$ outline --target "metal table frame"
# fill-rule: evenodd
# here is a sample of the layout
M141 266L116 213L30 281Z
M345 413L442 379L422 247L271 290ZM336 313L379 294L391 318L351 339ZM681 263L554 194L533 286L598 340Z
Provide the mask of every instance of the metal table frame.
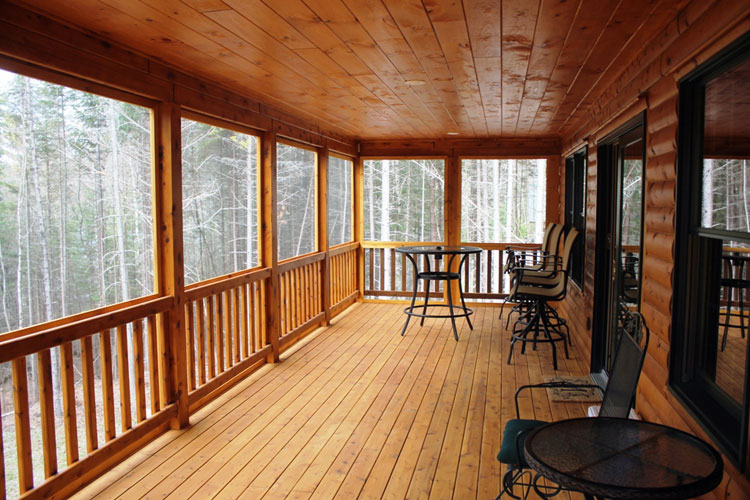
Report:
M421 317L420 326L424 324L424 318L450 318L455 340L458 341L458 337L455 318L460 317L465 317L469 326L473 331L473 326L469 317L474 311L466 306L461 281L461 271L468 256L481 253L482 249L478 247L464 246L404 246L394 249L399 253L405 254L412 264L414 272L414 286L410 305L403 310L408 315L400 335L404 335L412 316ZM431 281L446 281L448 304L429 304L429 290ZM426 263L426 270L420 271L415 255L434 256L435 260L440 260L445 256L450 256L444 271L431 270L429 258L425 259ZM420 280L427 282L424 305L415 305ZM454 305L450 283L454 281L458 281L461 306ZM427 314L427 308L447 307L449 312L445 314ZM456 273L450 271L456 256L462 256ZM414 310L418 308L423 308L421 313Z

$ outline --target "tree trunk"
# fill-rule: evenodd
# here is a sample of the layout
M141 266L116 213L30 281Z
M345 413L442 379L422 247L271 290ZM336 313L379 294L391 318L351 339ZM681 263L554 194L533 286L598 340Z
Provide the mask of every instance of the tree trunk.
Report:
M516 160L508 160L507 163L506 203L506 242L515 242L514 226L515 202L515 184L516 164Z
M253 231L255 211L257 204L257 200L252 189L254 182L254 177L257 166L257 154L254 156L250 142L248 142L246 164L246 189L247 193L246 210L246 236L247 244L246 266L248 269L255 266L255 262L253 259L253 253L256 243L254 239L255 232Z
M390 176L391 160L382 160L381 183L381 188L382 192L381 201L381 241L390 241L391 237L390 230ZM390 274L388 271L390 267L390 253L386 251L381 266L385 269L384 278L385 283L381 283L381 290L390 290Z

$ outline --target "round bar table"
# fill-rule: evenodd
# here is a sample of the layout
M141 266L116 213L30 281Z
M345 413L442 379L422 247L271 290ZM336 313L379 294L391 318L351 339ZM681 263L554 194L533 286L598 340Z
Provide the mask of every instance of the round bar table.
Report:
M420 325L424 324L424 318L451 318L452 326L455 340L458 341L455 317L465 317L471 330L474 330L469 317L474 312L466 306L461 283L461 270L468 256L481 253L482 248L467 246L403 246L395 249L396 252L404 254L411 261L414 271L414 287L410 306L404 309L407 316L401 335L404 335L412 316L421 318ZM429 304L429 290L431 281L446 281L448 304ZM431 270L429 258L424 259L426 269L420 270L415 256L433 256L436 261L442 260L446 256L450 256L443 270ZM415 306L416 298L420 279L427 283L424 304ZM458 281L461 306L454 305L450 285L451 281ZM427 308L448 308L448 312L444 314L427 314ZM450 272L455 256L462 256L456 272ZM422 313L416 312L417 308L422 308Z
M723 463L721 456L711 445L696 437L677 429L649 422L627 419L597 417L563 420L545 425L531 432L525 442L524 453L530 467L566 489L582 492L589 498L594 497L620 499L679 499L696 497L709 492L718 486L722 479Z

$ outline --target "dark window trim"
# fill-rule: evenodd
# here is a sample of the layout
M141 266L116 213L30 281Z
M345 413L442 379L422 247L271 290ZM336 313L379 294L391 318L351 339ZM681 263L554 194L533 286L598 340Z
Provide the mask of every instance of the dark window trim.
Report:
M579 232L579 236L573 247L573 265L570 276L572 282L582 291L584 287L586 262L586 247L585 242L587 189L588 183L587 175L588 163L588 147L587 144L565 158L565 221L565 225L575 227ZM577 202L581 202L580 213L575 213L577 206ZM582 192L578 193L576 189L582 186Z
M701 366L705 365L705 330L699 326L705 324L706 309L694 313L692 318L686 313L693 304L700 303L703 297L701 287L711 278L705 266L700 263L699 256L711 251L712 242L727 238L750 241L747 233L700 227L701 181L703 150L703 126L706 82L723 73L750 53L750 34L746 34L680 81L677 180L676 184L675 261L673 276L674 296L672 314L671 340L668 387L670 391L712 439L725 455L731 459L741 471L746 470L748 449L748 375L750 371L750 357L746 360L744 403L741 407L703 378L699 372Z

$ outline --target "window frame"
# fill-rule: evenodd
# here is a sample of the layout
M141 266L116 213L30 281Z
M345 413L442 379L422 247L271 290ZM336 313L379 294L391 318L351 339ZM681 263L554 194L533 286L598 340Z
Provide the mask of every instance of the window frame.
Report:
M576 241L572 250L571 259L571 271L569 276L572 282L576 284L581 291L584 287L585 268L586 260L585 248L586 210L587 192L588 144L565 157L565 198L564 202L565 214L565 226L574 227L578 230L580 236ZM581 188L579 193L577 188Z
M701 226L701 215L705 96L705 84L750 56L750 35L746 34L679 81L679 124L675 239L674 290L668 387L670 391L695 419L723 452L742 471L746 470L748 462L748 428L750 424L750 356L747 356L744 376L745 386L743 401L740 406L719 390L715 382L710 381L701 373L706 364L704 349L708 341L716 341L705 327L708 316L705 299L711 286L704 286L717 278L710 273L702 258L716 250L716 240L729 239L750 241L750 233L705 228Z

